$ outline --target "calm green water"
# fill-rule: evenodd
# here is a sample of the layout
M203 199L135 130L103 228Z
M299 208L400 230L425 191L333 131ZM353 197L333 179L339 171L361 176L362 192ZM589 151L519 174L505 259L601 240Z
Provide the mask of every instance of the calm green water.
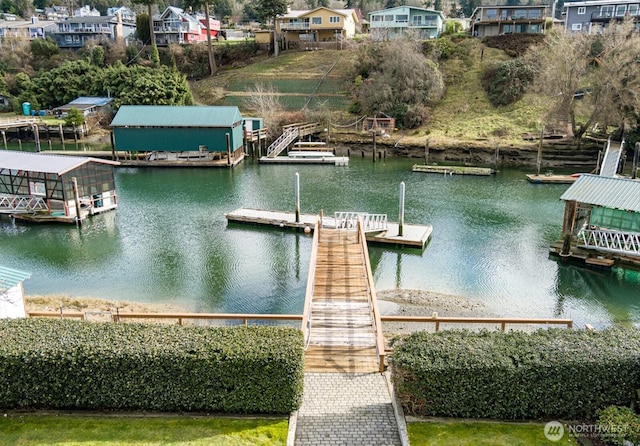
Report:
M351 157L350 167L261 165L248 161L234 169L118 169L116 176L119 200L118 211L93 217L83 227L22 225L0 216L0 264L33 273L24 283L26 294L63 294L149 302L178 303L193 311L213 312L302 313L311 238L302 234L249 226L227 225L224 214L240 207L279 210L294 210L293 174L300 172L302 212L309 213L343 211L364 211L389 214L389 219L397 222L399 182L406 182L405 222L434 225L432 240L423 252L410 249L369 248L377 290L398 288L427 290L465 296L484 303L490 311L502 316L525 317L570 317L580 324L589 323L599 327L617 322L640 325L640 273L618 269L606 274L564 264L548 258L548 245L560 237L563 205L559 198L567 185L535 185L527 183L523 171L505 169L494 177L441 176L411 172L412 160L387 160L383 164Z

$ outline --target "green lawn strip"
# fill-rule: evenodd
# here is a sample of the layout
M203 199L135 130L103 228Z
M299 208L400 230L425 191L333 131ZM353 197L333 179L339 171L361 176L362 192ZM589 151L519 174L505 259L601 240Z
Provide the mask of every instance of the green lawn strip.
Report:
M472 421L423 421L421 422L408 422L407 427L410 443L413 446L427 445L432 446L448 445L467 446L510 446L577 445L578 443L566 433L562 439L554 442L547 439L544 434L545 423L524 423L502 422Z
M0 418L0 444L19 446L38 446L42 445L73 446L96 444L103 446L140 446L145 445L188 446L214 446L219 445L232 446L257 445L262 446L283 445L287 442L288 420L280 418L245 418L172 416L146 417L109 416L26 415L11 415Z

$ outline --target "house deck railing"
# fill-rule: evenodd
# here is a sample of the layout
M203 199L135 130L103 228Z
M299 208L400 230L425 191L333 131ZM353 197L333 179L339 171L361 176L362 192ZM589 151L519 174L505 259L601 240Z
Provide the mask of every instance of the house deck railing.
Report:
M640 256L640 233L628 233L620 231L603 229L584 229L578 235L579 245L589 249L593 249L621 254Z

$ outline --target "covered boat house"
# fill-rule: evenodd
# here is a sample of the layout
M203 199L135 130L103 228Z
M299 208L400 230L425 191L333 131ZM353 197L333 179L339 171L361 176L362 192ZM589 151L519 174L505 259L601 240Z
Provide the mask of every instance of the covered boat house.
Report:
M115 187L114 167L119 162L86 157L78 157L11 151L0 151L0 214L8 214L18 219L40 222L80 222L88 216L117 208L117 197Z
M26 317L26 313L23 292L22 282L30 277L30 273L24 272L6 267L0 266L0 319L7 318L22 318Z
M621 177L608 177L589 174L582 174L576 182L560 197L565 203L565 209L562 233L563 239L562 246L552 246L552 250L562 256L581 258L588 264L610 266L617 262L640 266L640 181Z
M160 165L220 165L232 167L244 159L243 119L238 108L234 106L133 106L128 105L120 107L111 124L113 135L114 152L128 151L134 159Z

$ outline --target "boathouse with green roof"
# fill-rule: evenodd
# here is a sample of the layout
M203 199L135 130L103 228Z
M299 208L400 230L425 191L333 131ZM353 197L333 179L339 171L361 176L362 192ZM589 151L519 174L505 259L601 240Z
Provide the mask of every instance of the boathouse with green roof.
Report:
M114 150L129 152L137 159L161 164L170 162L175 165L183 162L234 166L244 158L243 119L237 106L168 106L122 105L111 123Z

